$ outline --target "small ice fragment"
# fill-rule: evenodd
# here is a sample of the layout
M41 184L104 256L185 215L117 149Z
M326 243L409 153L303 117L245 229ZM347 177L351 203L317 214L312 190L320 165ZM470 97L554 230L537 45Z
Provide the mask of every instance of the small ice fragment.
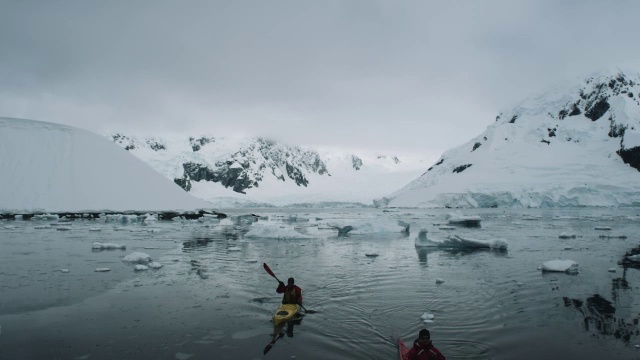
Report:
M365 253L365 256L370 257L377 257L380 255L376 253Z
M155 269L158 269L162 267L163 265L157 262L150 262L148 265L148 267Z
M181 360L186 360L194 356L193 354L190 354L178 352L175 355L176 359Z
M247 260L246 263L256 263L259 261L255 260Z
M568 246L567 246L563 248L565 249L563 250L569 250L574 249L572 247Z
M57 227L57 230L60 231L70 231L71 229L71 227Z
M96 267L95 272L107 272L111 270L108 268L97 268Z
M241 251L241 248L236 246L234 247L227 248L229 249L227 250L232 252L235 251Z
M613 273L617 271L615 268L612 268L608 269L608 271Z
M569 272L573 273L578 271L578 263L572 260L551 260L542 264L542 271L557 272Z
M596 225L595 230L611 230L611 227L605 226L597 226Z
M126 255L122 260L122 261L135 263L147 263L151 262L151 258L148 254L140 252L133 252L133 253Z
M93 242L92 245L92 249L97 250L103 250L120 249L124 250L126 249L126 245L117 244L113 243L109 243Z
M637 344L633 346L637 349L640 349L640 345Z
M141 271L148 270L149 268L148 266L139 264L134 266L134 271Z
M426 312L421 315L421 319L426 320L434 320L435 316L432 314Z
M97 228L90 228L89 231L94 232L98 232L102 230L98 228Z
M60 269L60 272L65 273L69 273L69 269Z
M441 278L436 278L435 280L436 284L440 284L444 283L444 280Z

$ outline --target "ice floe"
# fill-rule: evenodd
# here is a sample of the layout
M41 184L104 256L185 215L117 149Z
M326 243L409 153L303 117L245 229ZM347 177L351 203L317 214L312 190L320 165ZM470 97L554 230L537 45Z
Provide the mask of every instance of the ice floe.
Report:
M434 314L433 314L426 312L420 316L424 324L425 323L432 323L435 321L435 317Z
M298 232L300 231L295 230L293 226L275 222L255 222L251 227L249 231L243 236L246 238L262 238L285 239L303 239L312 238L311 236Z
M134 263L145 264L151 262L151 258L148 254L140 252L134 252L125 256L122 260L122 261Z
M93 242L92 245L92 249L95 250L108 250L117 249L126 250L126 245L117 244L113 243L109 243Z
M416 247L428 247L451 248L486 249L507 250L508 244L506 240L502 239L482 240L464 237L457 235L451 235L443 239L427 238L427 229L421 229L414 242Z
M95 272L109 272L110 270L110 268L97 268L96 267Z
M148 266L140 264L138 264L134 266L134 271L141 271L148 270L149 268Z
M378 219L348 220L344 220L327 223L328 227L339 230L339 235L346 235L347 233L355 235L380 234L385 233L409 233L410 229L410 225L404 221L385 218L376 218Z
M436 284L441 284L445 282L444 279L440 278L436 278L435 281Z
M566 272L571 273L578 272L578 263L572 260L551 260L542 264L540 268L543 272Z
M464 215L459 212L452 212L446 215L449 224L454 225L459 225L472 227L479 226L481 221L481 216L468 216Z

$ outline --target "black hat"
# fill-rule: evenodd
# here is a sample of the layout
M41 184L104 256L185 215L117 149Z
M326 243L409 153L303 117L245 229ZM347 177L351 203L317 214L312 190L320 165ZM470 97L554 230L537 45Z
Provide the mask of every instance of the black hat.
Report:
M425 337L429 338L430 340L430 332L426 329L422 329L421 331L420 329L419 336L420 338Z

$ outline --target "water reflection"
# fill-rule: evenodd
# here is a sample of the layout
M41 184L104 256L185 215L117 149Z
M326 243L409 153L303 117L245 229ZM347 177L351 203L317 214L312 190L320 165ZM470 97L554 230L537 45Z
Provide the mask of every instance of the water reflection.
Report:
M628 320L622 317L616 317L616 308L611 301L609 301L599 294L594 294L583 301L579 299L563 297L565 307L571 307L582 313L585 331L594 333L594 335L599 335L612 336L626 344L630 342L632 336L636 336L640 335L640 331L638 327L640 320L638 316L632 317ZM626 290L632 290L627 278L628 269L640 269L640 259L636 256L640 254L640 245L626 252L622 259L617 263L623 267L622 277L611 279L611 291L612 299L616 304L624 295L631 296Z
M443 253L447 256L452 257L463 256L481 253L489 253L496 257L505 257L508 255L508 251L505 249L475 248L449 248L427 247L419 247L415 247L415 248L418 255L419 263L426 266L428 263L428 254L438 252Z

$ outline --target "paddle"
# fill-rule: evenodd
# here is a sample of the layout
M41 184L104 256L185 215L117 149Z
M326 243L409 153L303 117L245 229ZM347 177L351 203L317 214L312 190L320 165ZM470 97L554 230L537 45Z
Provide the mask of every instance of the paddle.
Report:
M266 272L276 279L279 282L281 282L276 276L266 263L263 263L263 266ZM307 310L304 306L300 304L300 306L304 309L305 313L311 313L309 314L316 313L316 311L312 310Z
M276 337L264 348L263 353L264 354L265 354L271 349L278 339L284 336L284 333L278 333L280 334Z

